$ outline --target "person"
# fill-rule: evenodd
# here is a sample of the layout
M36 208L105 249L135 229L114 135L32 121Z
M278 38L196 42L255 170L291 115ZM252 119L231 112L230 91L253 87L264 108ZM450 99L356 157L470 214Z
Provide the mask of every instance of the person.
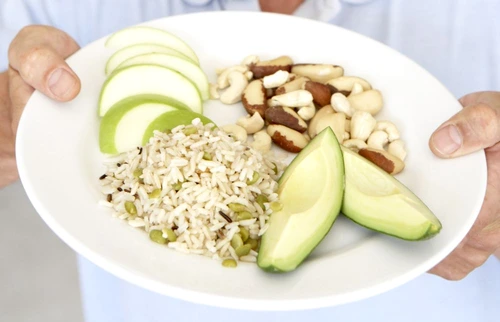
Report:
M297 321L308 320L377 321L442 321L496 321L500 315L500 262L493 255L500 247L500 91L500 39L496 14L500 11L500 2L491 0L461 1L450 0L436 1L360 0L356 1L270 0L232 0L224 1L190 0L157 1L123 0L118 9L114 1L98 0L54 2L31 0L0 0L0 52L8 52L8 57L0 58L7 70L0 74L0 187L17 181L14 145L17 126L25 104L35 89L57 101L70 101L80 92L81 84L78 77L63 60L89 42L117 30L140 22L176 14L212 10L258 10L303 16L328 22L361 33L378 40L405 54L429 70L459 98L463 109L440 125L429 139L429 148L440 158L455 158L484 149L487 158L488 178L486 195L479 216L471 230L457 248L428 273L401 287L370 299L338 307L309 311L272 313L226 310L194 304L158 295L121 281L81 257L79 262L84 311L88 321L164 321L172 319L188 321L202 319L222 321L281 320Z

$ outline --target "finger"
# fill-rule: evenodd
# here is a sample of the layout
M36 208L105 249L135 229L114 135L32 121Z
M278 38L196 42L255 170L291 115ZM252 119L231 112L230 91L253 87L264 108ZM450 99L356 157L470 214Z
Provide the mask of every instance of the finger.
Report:
M18 126L21 115L26 104L29 99L34 91L34 88L27 84L22 78L17 71L11 68L10 67L8 71L9 75L9 95L11 99L11 108L12 130L15 136Z
M79 49L78 44L69 36L65 33L57 29L46 26L30 26L21 30L9 47L9 61L12 68L17 71L23 80L32 87L40 91L51 98L62 101L67 101L73 99L79 93L81 86L79 78L64 60Z
M429 145L432 151L439 157L448 158L464 155L486 148L490 147L500 141L500 130L499 111L492 107L491 104L480 102L467 106L461 111L448 120L435 131L430 138Z
M482 102L485 103L490 103L492 100L493 95L494 95L498 94L494 92L484 91L482 92L476 92L468 94L460 98L459 101L460 102L462 106L468 106L473 105L473 104Z
M476 268L484 264L491 254L489 253L471 246L464 242L461 246L457 247L453 252L437 265L430 270L429 273L439 276L448 280L452 280L456 281L464 278Z

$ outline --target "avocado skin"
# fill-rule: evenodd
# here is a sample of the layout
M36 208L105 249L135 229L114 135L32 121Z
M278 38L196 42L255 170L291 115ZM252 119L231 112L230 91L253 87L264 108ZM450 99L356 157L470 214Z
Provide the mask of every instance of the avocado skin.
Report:
M437 230L436 230L434 225L430 224L428 229L424 235L418 238L404 238L404 237L393 234L388 233L382 230L380 230L375 227L370 227L365 225L342 213L342 215L350 220L356 224L365 228L372 231L403 240L410 241L422 241L430 239L437 235L441 230L442 227L438 227Z

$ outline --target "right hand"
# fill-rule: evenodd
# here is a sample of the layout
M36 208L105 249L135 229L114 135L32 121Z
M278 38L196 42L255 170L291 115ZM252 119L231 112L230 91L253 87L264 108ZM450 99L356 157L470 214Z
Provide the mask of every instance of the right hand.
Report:
M10 45L8 54L9 62L8 79L12 130L15 136L20 118L25 105L35 89L41 92L50 98L62 102L71 100L77 96L80 91L81 85L79 78L64 60L81 48L69 35L53 27L36 25L26 27L20 31Z
M18 179L15 157L15 138L20 118L25 106L35 89L57 101L69 101L76 97L80 91L81 84L79 79L64 60L79 49L78 45L69 35L55 28L46 26L30 26L22 29L11 43L8 54L9 60L9 70L0 74L0 188L9 184Z

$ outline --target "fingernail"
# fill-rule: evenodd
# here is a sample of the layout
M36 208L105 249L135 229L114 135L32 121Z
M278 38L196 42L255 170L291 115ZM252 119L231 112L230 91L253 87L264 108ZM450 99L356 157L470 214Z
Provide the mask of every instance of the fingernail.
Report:
M448 125L435 132L433 139L433 143L435 148L441 153L445 155L448 155L456 151L461 147L462 143L462 138L460 133L455 125Z
M60 98L66 98L68 92L75 86L76 80L69 72L62 68L59 68L53 72L49 79L49 88L53 95Z

